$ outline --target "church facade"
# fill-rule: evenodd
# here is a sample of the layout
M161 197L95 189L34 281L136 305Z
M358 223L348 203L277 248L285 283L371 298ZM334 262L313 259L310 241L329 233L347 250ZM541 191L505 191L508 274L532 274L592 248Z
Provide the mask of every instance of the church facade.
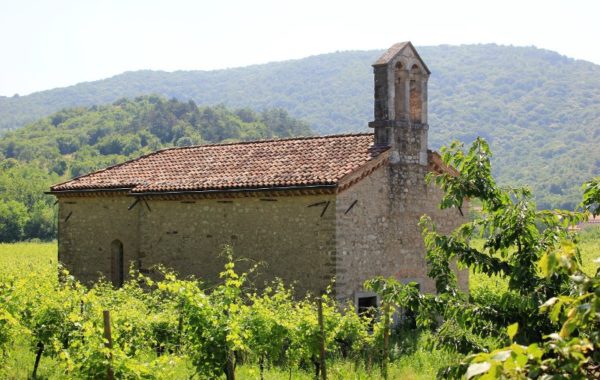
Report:
M373 66L375 79L374 120L369 123L373 133L307 137L166 149L53 186L49 191L59 199L59 260L81 281L92 282L103 276L119 287L127 277L128 268L132 266L144 273L150 273L158 263L171 268L183 276L193 275L209 283L216 281L226 259L221 253L224 245L232 245L235 256L250 259L241 263L242 270L253 262L260 262L257 284L277 278L294 285L299 293L319 293L332 283L338 299L359 301L373 298L361 287L364 281L377 275L392 276L402 281L417 281L424 292L435 292L434 281L428 278L423 241L418 223L422 214L428 214L443 232L448 232L466 221L456 209L440 210L438 205L442 195L439 189L424 182L429 171L453 171L441 162L439 155L427 148L427 83L430 72L410 42L393 45ZM459 283L466 291L468 279L466 271L458 271Z

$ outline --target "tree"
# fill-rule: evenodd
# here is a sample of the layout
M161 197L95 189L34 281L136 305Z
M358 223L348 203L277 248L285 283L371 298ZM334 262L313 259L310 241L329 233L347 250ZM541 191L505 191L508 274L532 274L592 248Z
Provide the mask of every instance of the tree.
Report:
M60 153L64 155L72 153L78 150L80 146L80 142L77 138L72 135L62 135L57 137L56 142L58 146Z
M50 240L55 237L57 228L56 221L55 209L50 207L42 201L37 201L29 212L29 217L24 227L24 237L33 238L37 238L43 240Z
M12 200L7 201L0 201L0 242L13 242L21 240L24 236L24 229L29 218L27 214L27 208L22 203Z
M430 175L429 180L435 182L445 192L441 204L442 208L455 207L461 209L465 198L478 199L481 203L481 215L448 235L439 234L429 218L422 219L430 276L435 279L439 295L426 298L421 311L425 315L428 307L443 316L444 322L437 332L442 342L448 337L468 344L461 346L465 352L497 349L497 341L487 345L480 345L480 338L493 337L509 326L500 336L500 340L512 342L511 346L485 353L469 356L462 365L449 368L442 376L459 377L465 374L469 378L481 375L516 377L550 375L584 377L591 375L590 369L598 365L599 314L600 278L587 276L581 271L575 236L569 232L569 227L586 219L589 213L559 210L537 211L529 189L504 189L497 186L491 173L489 148L485 140L477 138L466 152L457 141L442 150L442 158L445 164L458 169L459 174L455 176L448 173ZM477 272L503 277L508 282L508 291L492 302L461 294L456 285L456 278L449 265L454 261ZM596 179L585 184L583 208L597 213L600 197L600 187ZM481 247L472 243L472 237L480 237L485 241Z
M600 176L599 176L583 184L582 186L584 195L583 200L581 205L583 209L590 212L595 216L600 215Z

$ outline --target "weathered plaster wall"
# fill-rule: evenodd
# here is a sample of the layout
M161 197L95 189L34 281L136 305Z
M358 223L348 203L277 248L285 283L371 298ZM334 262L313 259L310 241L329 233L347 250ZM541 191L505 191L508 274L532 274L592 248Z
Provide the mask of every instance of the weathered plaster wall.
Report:
M333 196L315 196L272 197L268 200L252 197L220 200L173 201L148 201L151 210L141 207L140 263L142 268L149 268L156 264L166 263L182 275L196 275L210 283L217 281L225 260L221 253L224 245L229 244L233 247L235 256L266 264L259 269L260 275L257 279L257 286L278 276L288 284L295 283L299 294L308 291L316 293L326 288L334 273L335 233L335 202ZM250 262L242 262L239 269L243 270L251 266ZM324 203L313 207L307 207L320 202ZM330 203L323 214L326 202Z
M259 286L265 281L280 277L288 284L296 283L299 294L308 291L315 293L325 289L334 275L335 265L335 201L333 195L321 196L272 197L266 200L254 197L225 200L202 199L193 201L151 200L137 203L132 210L127 209L135 200L130 197L78 198L63 198L60 202L60 224L59 257L79 280L87 282L96 280L101 272L110 280L110 243L116 239L123 241L126 269L132 261L144 272L157 264L164 264L184 276L194 275L209 283L216 282L224 264L223 245L232 245L235 257L251 259L238 264L238 270L247 270L254 262L263 262L256 280ZM330 203L324 212L326 202Z
M138 249L139 209L135 208L129 211L128 207L135 201L130 197L120 196L112 197L59 197L59 214L58 239L59 260L80 280L88 283L97 280L102 273L110 282L111 256L111 243L118 238L123 244L123 248L126 278L130 262L136 262Z
M424 244L418 223L421 216L427 214L432 217L440 232L446 233L451 231L466 220L455 210L440 210L438 206L441 198L441 191L432 185L426 185L424 181L425 167L418 165L393 165L389 164L378 169L368 177L340 194L337 199L337 261L336 291L339 299L354 299L356 293L364 291L362 285L364 281L377 275L392 276L403 281L417 281L424 292L435 292L435 284L427 275ZM459 282L462 289L468 290L468 272L459 271ZM346 209L356 200L355 206L345 214Z

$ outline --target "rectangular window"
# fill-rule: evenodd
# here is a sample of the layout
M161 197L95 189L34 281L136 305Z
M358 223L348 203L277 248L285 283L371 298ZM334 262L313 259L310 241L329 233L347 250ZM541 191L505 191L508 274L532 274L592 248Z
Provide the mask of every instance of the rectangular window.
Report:
M374 296L366 296L358 297L357 302L357 311L359 315L363 315L367 313L371 316L375 315L378 305L377 300L377 296L373 295Z

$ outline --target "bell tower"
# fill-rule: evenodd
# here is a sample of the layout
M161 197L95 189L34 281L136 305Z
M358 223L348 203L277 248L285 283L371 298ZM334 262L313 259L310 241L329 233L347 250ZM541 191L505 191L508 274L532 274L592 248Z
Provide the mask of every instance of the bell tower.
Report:
M410 41L394 44L372 65L374 69L374 121L369 123L369 127L374 128L375 138L374 144L391 146L392 150L390 161L393 164L419 164L424 166L428 165L427 140L428 129L427 112L427 83L430 72Z

